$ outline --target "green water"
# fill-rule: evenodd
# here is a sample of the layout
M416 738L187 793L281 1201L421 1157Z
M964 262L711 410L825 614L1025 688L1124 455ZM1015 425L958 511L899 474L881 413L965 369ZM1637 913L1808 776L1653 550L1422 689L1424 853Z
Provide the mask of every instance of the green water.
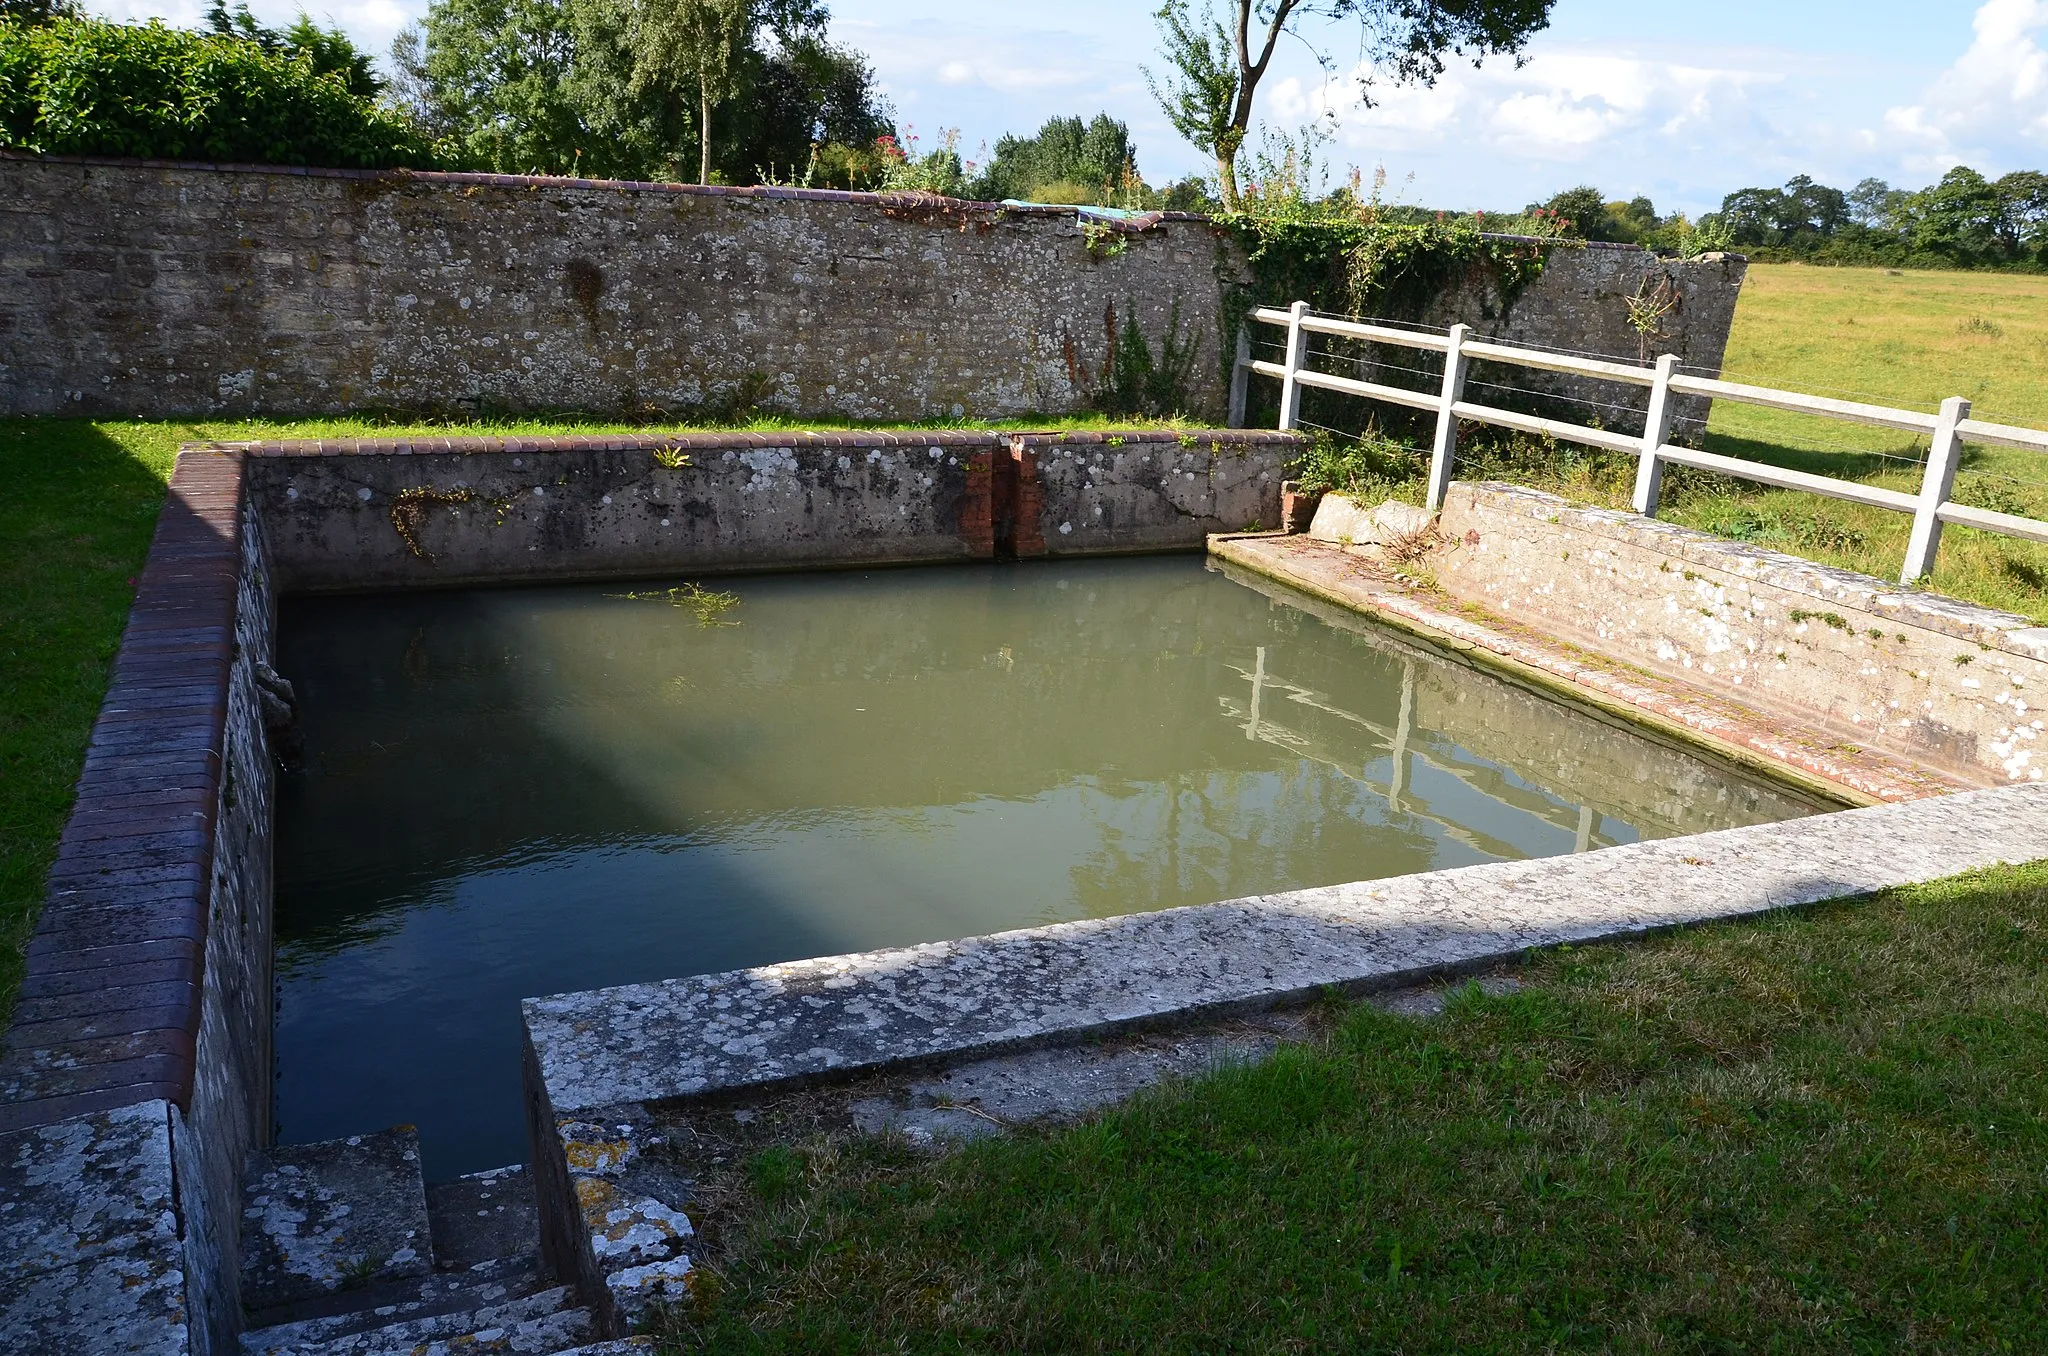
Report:
M1193 556L760 577L706 583L740 597L728 627L609 585L289 601L282 616L281 665L301 694L307 758L280 783L276 869L279 944L278 1115L287 1141L318 1140L407 1121L419 1125L432 1178L522 1160L519 998L1495 860L1532 857L1807 814L1813 804L1429 653L1334 608L1224 576Z

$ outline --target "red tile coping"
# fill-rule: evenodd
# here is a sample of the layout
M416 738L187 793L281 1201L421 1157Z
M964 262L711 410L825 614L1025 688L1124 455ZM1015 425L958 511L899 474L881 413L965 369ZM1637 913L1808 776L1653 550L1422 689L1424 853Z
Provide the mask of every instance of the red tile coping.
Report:
M26 952L26 971L0 1063L0 1130L18 1129L158 1097L188 1103L193 1082L212 865L234 648L245 454L235 448L189 448L180 456L147 558L48 883L45 906Z

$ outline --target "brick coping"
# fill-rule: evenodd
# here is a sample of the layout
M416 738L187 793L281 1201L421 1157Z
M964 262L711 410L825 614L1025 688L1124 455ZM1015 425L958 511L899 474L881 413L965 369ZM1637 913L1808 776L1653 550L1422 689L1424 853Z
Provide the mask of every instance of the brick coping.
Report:
M221 809L229 690L234 660L245 501L244 458L233 449L181 453L153 537L45 891L45 904L27 949L25 972L0 1064L0 1132L54 1122L81 1114L155 1099L188 1105L194 1080L216 828Z

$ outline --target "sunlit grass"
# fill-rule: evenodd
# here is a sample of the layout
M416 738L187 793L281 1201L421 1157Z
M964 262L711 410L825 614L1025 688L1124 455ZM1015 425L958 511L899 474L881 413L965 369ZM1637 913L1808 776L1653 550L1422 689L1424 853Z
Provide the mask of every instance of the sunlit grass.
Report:
M1256 1064L1159 1090L1074 1128L1021 1133L934 1158L896 1140L819 1141L767 1152L753 1164L751 1196L706 1213L696 1310L673 1314L667 1334L689 1352L1457 1352L2030 1351L2048 1349L2048 1192L2048 868L2035 866L1898 891L1877 899L1637 944L1565 950L1532 960L1511 997L1467 992L1431 1022L1359 1008L1335 1017L1326 1035Z

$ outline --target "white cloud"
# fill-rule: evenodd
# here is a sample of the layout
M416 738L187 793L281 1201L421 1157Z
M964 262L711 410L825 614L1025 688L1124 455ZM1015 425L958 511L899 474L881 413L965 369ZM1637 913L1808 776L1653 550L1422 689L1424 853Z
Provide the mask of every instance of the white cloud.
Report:
M1354 78L1305 95L1299 88L1289 92L1300 109L1336 111L1344 127L1342 139L1349 147L1382 151L1457 149L1473 154L1506 153L1555 163L1582 164L1625 146L1633 154L1647 142L1722 133L1732 125L1749 120L1752 92L1784 83L1786 71L1761 66L1711 65L1635 54L1624 50L1584 48L1551 49L1517 68L1510 63L1451 67L1433 88L1407 87L1379 91L1371 109L1360 102ZM1276 91L1275 107L1286 114L1288 97Z
M1907 168L1937 173L1966 160L1995 171L2019 167L2018 162L2048 150L2048 53L2041 44L2048 35L2048 0L1986 0L1974 14L1972 43L1963 55L1930 84L1917 103L1890 107L1883 116L1884 131L1870 138L1875 148L1891 150Z

